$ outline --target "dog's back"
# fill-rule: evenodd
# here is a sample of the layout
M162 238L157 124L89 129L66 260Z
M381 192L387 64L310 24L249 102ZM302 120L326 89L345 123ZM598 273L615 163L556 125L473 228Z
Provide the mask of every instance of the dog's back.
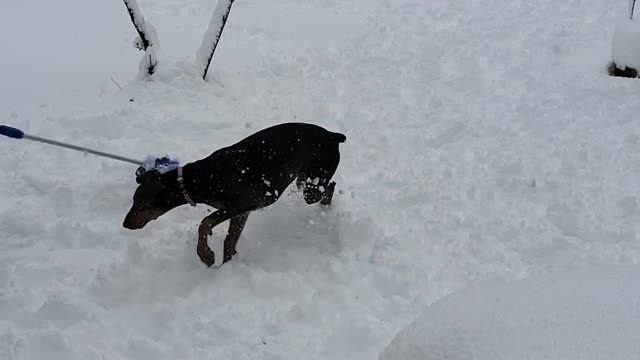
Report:
M256 168L274 169L282 170L283 165L289 170L295 171L306 162L311 160L325 149L336 148L338 144L346 141L346 136L340 133L331 132L317 125L302 123L284 123L261 130L232 145L219 149L201 161L229 162L231 167L236 167L240 165L247 165Z
M302 123L283 123L261 130L234 144L216 151L206 158L193 163L199 170L199 174L207 173L217 184L213 187L219 191L218 197L230 202L259 203L260 207L275 202L291 182L297 178L319 179L312 186L321 186L322 179L327 178L327 182L336 170L340 158L338 145L347 140L344 134L329 131L317 125Z
M321 147L335 143L342 143L346 141L346 136L343 134L329 131L317 125L304 123L283 123L261 130L230 146L229 149L247 149L254 148L280 150L284 152L291 151L291 148L296 149L304 149L308 147L315 148Z

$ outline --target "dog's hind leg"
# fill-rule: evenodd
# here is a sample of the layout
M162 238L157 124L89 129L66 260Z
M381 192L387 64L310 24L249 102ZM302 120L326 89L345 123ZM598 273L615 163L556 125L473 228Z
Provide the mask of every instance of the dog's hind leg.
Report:
M339 162L340 156L336 146L335 151L328 151L322 154L311 163L306 166L298 175L296 184L298 188L303 190L305 202L310 205L319 202L324 205L330 205L333 195L336 183L331 180L337 169Z
M325 190L321 200L320 201L321 204L327 206L331 205L336 183L332 180L327 186Z
M231 260L233 256L237 254L236 247L237 243L246 223L249 213L250 212L245 212L230 219L228 233L224 241L224 253L223 264Z

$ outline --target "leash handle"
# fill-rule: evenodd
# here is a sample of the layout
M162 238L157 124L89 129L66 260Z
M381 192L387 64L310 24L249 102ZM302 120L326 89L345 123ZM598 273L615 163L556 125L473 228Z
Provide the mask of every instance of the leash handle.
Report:
M70 149L99 156L113 159L138 165L142 165L145 163L139 160L132 159L91 149L57 141L35 136L29 135L18 129L4 125L0 125L0 134L15 139L26 139L39 142Z
M11 127L4 125L0 125L0 135L3 135L11 138L18 139L22 139L24 136L24 132L16 128Z

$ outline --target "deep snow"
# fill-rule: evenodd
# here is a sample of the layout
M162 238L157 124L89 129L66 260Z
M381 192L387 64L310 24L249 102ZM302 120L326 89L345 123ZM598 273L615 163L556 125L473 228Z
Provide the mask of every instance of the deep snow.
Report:
M180 208L134 233L120 227L134 189L134 166L35 144L1 139L0 216L0 358L19 359L201 359L376 359L394 335L432 302L479 279L519 279L529 274L594 263L637 263L640 258L638 207L640 175L638 82L606 76L615 22L627 15L624 2L615 8L606 0L539 1L306 0L236 1L213 61L208 84L200 81L191 63L216 3L202 0L139 1L145 17L154 24L163 47L161 66L151 82L133 81L141 54L130 46L135 33L123 5L117 1L75 0L55 4L42 0L25 0L0 4L0 106L8 122L33 133L138 158L167 152L181 159L198 159L263 127L288 120L313 122L348 135L336 180L342 193L329 211L306 206L295 191L270 208L251 215L239 245L239 258L219 269L205 269L195 254L195 229L206 208ZM220 255L224 227L218 227L211 243ZM111 77L125 87L119 91Z
M429 307L426 312L399 333L381 355L380 360L442 360L447 359L468 360L535 359L632 359L640 355L640 335L637 330L640 317L640 285L637 280L640 266L597 266L566 272L541 275L513 282L477 285L444 297Z

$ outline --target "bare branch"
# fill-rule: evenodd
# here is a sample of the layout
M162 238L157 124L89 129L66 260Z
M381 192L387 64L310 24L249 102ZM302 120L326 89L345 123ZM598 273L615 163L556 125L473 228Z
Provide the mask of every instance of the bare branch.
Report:
M202 78L206 80L207 73L214 54L225 26L232 6L235 0L218 0L218 2L211 19L207 30L202 41L201 45L196 54L196 65Z
M113 83L121 90L122 90L122 86L115 80L113 76L110 77L110 78Z
M134 45L137 49L145 51L145 55L141 61L141 71L143 71L144 75L152 75L156 69L158 61L157 61L155 48L158 48L159 43L156 31L154 27L150 23L146 22L138 5L137 0L123 0L129 14L131 20L139 36L134 42Z
M142 45L142 50L146 50L150 46L150 42L148 38L144 28L145 22L144 18L141 13L140 9L137 3L137 0L123 0L129 14L131 20L134 26L140 37Z

